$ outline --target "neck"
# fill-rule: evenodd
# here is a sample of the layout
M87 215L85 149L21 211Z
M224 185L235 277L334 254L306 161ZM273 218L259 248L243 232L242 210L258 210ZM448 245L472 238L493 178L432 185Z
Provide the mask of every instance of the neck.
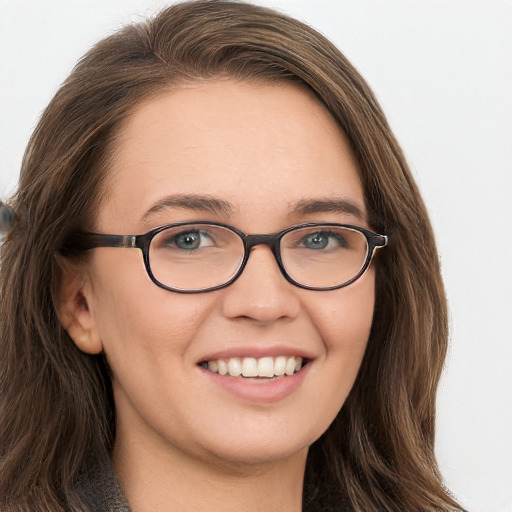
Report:
M175 447L167 447L163 451L162 446L133 442L118 431L113 457L115 472L132 510L138 512L191 512L208 510L212 511L233 512L243 510L247 512L300 512L302 508L302 490L307 452L307 448L286 458L276 461L252 463L236 461L225 461L212 455L200 457L183 452Z

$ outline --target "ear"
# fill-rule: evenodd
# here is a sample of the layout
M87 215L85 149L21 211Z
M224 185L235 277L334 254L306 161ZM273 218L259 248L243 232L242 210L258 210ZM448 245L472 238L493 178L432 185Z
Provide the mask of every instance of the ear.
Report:
M101 339L94 317L90 308L91 287L89 282L80 273L66 268L63 273L57 307L57 313L60 323L74 341L78 348L84 352L91 354L96 354L101 353L103 349Z

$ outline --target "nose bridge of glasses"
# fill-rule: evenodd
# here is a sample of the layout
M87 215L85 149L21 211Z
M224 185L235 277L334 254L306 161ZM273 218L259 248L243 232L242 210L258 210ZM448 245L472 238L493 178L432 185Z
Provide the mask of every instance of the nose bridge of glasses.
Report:
M245 236L245 241L247 253L254 247L258 245L267 245L272 251L275 256L279 241L279 235L275 234L253 234Z
M267 246L270 250L281 273L288 279L285 270L281 261L279 245L281 236L281 233L274 233L270 234L255 234L245 235L244 239L245 249L245 258L244 263L240 270L241 273L246 264L249 260L252 248L261 245Z

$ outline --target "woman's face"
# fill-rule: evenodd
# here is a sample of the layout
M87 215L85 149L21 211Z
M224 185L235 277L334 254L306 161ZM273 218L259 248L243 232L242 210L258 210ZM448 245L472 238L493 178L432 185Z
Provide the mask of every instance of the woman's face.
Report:
M298 288L284 279L268 246L255 246L240 278L224 289L196 294L181 294L160 289L148 278L139 249L101 248L94 250L84 289L92 336L99 344L84 347L91 352L103 349L111 367L118 421L117 446L138 446L207 460L255 464L306 455L307 447L325 431L344 403L358 371L369 334L374 304L374 272L371 267L363 277L348 287L330 291L314 291ZM287 82L276 85L221 80L202 82L161 94L138 107L121 130L112 164L108 196L101 207L96 231L115 234L141 234L161 225L182 221L216 221L232 225L248 233L272 233L302 222L339 222L368 227L362 189L356 165L343 135L325 108L306 90ZM254 378L223 376L204 367L206 361L267 357L275 361L279 356L304 358L307 364L293 376Z

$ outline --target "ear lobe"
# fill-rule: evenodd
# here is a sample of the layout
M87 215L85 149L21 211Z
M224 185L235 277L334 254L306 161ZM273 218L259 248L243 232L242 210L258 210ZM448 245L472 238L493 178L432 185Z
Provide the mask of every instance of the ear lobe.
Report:
M57 308L57 314L61 324L81 351L91 354L97 354L102 352L102 344L96 324L87 299L87 285L81 275L77 273L65 272L62 280L59 301Z

